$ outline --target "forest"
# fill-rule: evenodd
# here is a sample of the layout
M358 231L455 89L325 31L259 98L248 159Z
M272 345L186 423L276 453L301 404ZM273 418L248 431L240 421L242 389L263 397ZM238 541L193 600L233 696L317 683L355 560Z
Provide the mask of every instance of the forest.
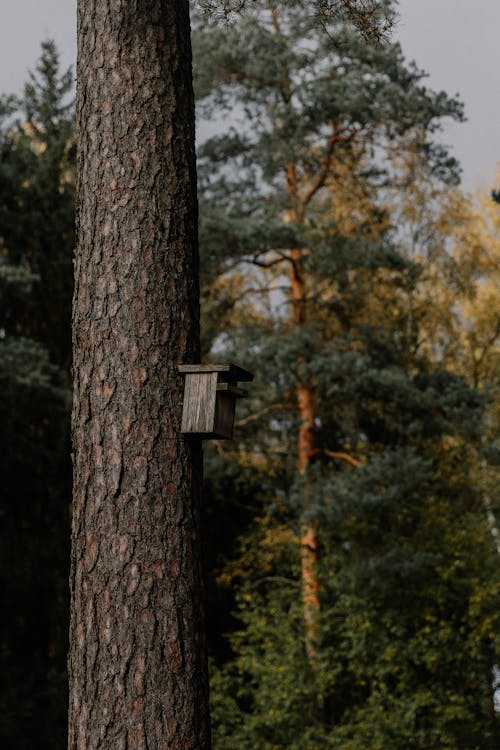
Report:
M461 100L426 86L425 73L407 59L393 38L371 38L340 18L326 28L299 1L273 6L259 0L228 25L193 17L194 81L197 113L202 362L236 362L255 374L249 398L239 402L234 441L208 440L204 446L203 521L213 750L361 750L496 750L500 745L500 499L498 488L500 405L500 181L476 196L460 188L460 165L438 137L445 123L465 118ZM0 574L3 606L0 624L0 745L7 750L61 750L67 746L67 675L71 501L71 350L76 152L73 71L62 71L55 43L46 40L21 97L5 93L0 100L0 540Z

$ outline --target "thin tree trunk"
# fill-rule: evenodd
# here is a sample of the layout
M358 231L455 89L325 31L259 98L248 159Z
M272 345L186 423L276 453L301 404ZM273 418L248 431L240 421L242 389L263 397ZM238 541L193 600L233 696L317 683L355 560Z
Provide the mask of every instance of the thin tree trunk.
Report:
M300 526L301 577L302 587L302 595L305 629L305 648L309 661L313 661L317 655L317 625L319 610L318 545L316 529L309 521L302 520ZM315 424L315 408L314 395L310 386L299 384L297 388L297 403L300 422L298 437L298 465L300 476L305 475L311 457L315 452L314 438ZM306 298L301 249L294 249L291 253L292 260L291 283L294 323L302 328L307 321ZM289 174L293 174L294 170L289 169Z
M308 659L311 663L317 655L316 639L319 608L318 549L317 532L310 522L302 520L300 526L301 582L305 629L305 646ZM300 423L298 439L298 466L300 475L304 477L310 459L315 453L314 437L315 425L315 407L313 391L309 386L297 384L297 401ZM290 251L291 268L290 277L291 284L293 319L296 326L304 328L307 318L307 303L303 264L303 251L300 247ZM300 200L299 181L296 162L290 161L286 168L286 182L291 208L288 212L287 219L300 225L303 221L306 204ZM289 107L291 98L291 82L289 72L285 62L282 68L281 98L285 107ZM273 26L277 35L282 37L276 6L271 6L271 17ZM310 191L308 201L314 195Z
M306 638L305 642L306 652L309 660L313 660L317 654L317 649L315 643L320 602L319 601L318 558L318 542L315 528L310 522L302 521L300 530L302 592ZM298 440L299 450L299 469L301 476L305 474L310 458L314 452L314 423L315 413L313 395L310 388L299 387L297 392L300 423Z
M195 361L199 355L198 268L194 122L188 1L182 0L78 0L78 76L77 113L79 133L76 275L74 306L74 405L73 418L74 478L69 741L69 750L206 750L210 747L199 518L202 448L181 438L182 381L177 372L177 363Z

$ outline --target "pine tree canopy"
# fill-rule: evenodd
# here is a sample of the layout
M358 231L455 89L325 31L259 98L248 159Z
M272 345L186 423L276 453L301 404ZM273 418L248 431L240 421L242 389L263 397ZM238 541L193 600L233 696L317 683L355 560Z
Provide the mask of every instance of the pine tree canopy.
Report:
M217 530L216 577L211 585L221 608L233 606L233 618L214 611L213 713L216 748L432 748L493 748L500 734L493 706L493 668L497 661L498 560L484 505L485 475L480 466L488 398L452 358L449 346L455 311L451 303L444 307L460 272L451 253L452 231L444 219L445 196L454 196L459 169L454 157L434 139L445 118L463 119L461 102L424 86L424 73L406 61L397 43L372 44L338 18L320 26L307 5L256 3L228 28L199 24L195 33L195 81L201 115L218 134L206 139L198 151L206 353L213 357L242 359L257 375L252 397L241 423L246 438L231 450L220 444L209 460L209 525L217 526L217 501L239 536ZM443 298L442 319L431 311ZM235 475L249 476L245 488Z

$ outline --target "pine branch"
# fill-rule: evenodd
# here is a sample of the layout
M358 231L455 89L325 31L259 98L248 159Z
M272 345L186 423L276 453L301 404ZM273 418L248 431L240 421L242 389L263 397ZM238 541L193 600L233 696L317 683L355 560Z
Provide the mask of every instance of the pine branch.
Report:
M293 264L293 260L289 257L283 254L281 257L268 261L260 261L256 258L259 256L255 256L251 259L242 259L241 263L242 262L249 263L257 266L263 268L269 268L279 264L283 262L288 261Z
M330 172L334 150L337 143L342 143L346 144L353 140L359 133L359 129L354 129L348 130L346 135L341 135L341 131L337 127L335 123L332 123L332 133L329 138L327 151L323 160L323 167L316 180L306 195L302 202L301 215L303 219L304 210L319 190L323 187Z
M334 459L338 460L342 460L357 468L361 465L361 462L356 459L348 454L344 452L332 451L328 449L316 449L311 455L311 457L315 455L322 454Z
M283 285L277 286L272 285L265 287L252 287L247 289L242 292L237 296L232 299L231 306L233 307L240 301L252 294L267 294L273 291L289 291L289 287Z
M317 17L321 25L328 34L327 24L338 19L342 19L356 28L366 40L380 42L385 40L394 25L395 19L395 13L388 13L381 0L316 0L312 4L315 8ZM252 8L255 4L255 0L198 0L198 4L206 15L215 18L219 17L228 22L244 12L248 8Z
M241 427L258 420L265 415L271 411L278 410L291 410L291 405L283 403L279 403L275 404L272 404L269 406L236 422L235 424L237 427Z

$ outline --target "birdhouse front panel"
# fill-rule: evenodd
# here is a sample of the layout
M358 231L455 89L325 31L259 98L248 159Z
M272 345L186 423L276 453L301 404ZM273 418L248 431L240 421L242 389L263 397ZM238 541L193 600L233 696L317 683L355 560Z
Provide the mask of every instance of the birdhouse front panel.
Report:
M199 373L186 374L184 394L184 404L181 429L182 433L191 434L212 435L214 431L217 393L217 372Z

